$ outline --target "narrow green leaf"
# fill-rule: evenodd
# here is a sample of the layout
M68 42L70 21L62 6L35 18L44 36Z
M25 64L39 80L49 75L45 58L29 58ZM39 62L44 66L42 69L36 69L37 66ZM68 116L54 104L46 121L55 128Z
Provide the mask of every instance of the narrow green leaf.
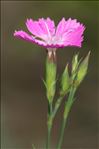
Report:
M44 79L42 79L43 82L45 87L47 88L47 87L46 83Z

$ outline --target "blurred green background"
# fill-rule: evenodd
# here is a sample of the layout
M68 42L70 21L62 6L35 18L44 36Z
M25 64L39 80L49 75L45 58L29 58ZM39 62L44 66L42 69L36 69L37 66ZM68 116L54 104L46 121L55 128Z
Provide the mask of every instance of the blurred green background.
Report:
M55 20L56 25L62 17L69 18L69 17L74 18L86 25L86 29L84 35L84 40L82 49L77 48L73 48L67 47L66 48L57 50L58 73L60 77L67 62L71 62L72 57L75 52L80 51L80 56L85 57L89 50L91 50L91 54L88 72L87 76L81 85L76 95L77 99L73 107L69 117L64 140L63 149L98 149L99 147L98 140L99 142L98 130L99 132L98 122L99 112L98 107L99 101L99 78L98 67L99 63L98 59L99 41L99 2L97 1L1 1L1 44L2 52L1 50L2 64L2 102L1 100L2 110L2 126L1 133L2 149L32 149L31 144L34 143L38 149L43 149L43 143L44 143L46 134L47 104L44 85L43 86L42 78L44 78L45 70L46 50L43 48L21 40L19 40L13 37L14 31L20 29L27 31L25 24L26 19L29 18L37 19L41 17L50 17ZM62 107L57 115L53 129L52 148L54 149L60 124L63 107Z

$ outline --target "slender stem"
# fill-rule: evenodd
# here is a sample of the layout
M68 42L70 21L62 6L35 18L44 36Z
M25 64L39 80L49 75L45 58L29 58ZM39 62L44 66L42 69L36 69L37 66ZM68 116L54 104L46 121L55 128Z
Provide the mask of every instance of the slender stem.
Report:
M61 149L62 144L64 135L64 132L67 120L69 112L73 103L73 100L76 89L72 88L71 88L69 96L67 102L65 102L65 109L64 110L62 123L59 135L58 142L56 147L57 149Z
M47 127L47 132L48 130L47 134L47 138L46 149L50 149L50 143L51 135L52 123L52 119L53 121L52 116L52 103L49 104L48 102L48 114Z
M47 125L48 129L47 140L46 149L50 149L50 145L51 131L53 123L53 121L58 110L61 104L62 100L64 96L60 96L62 97L59 97L56 103L55 102L55 106L53 110L52 108L52 104L48 104L48 114L49 112L48 117Z
M47 145L46 149L50 149L50 143L51 135L52 123L48 124L48 132L47 141ZM49 119L49 121L50 121L50 120Z
M60 137L58 139L58 143L56 147L56 149L61 149L63 139L65 126L66 124L66 120L63 119L60 131L59 135Z

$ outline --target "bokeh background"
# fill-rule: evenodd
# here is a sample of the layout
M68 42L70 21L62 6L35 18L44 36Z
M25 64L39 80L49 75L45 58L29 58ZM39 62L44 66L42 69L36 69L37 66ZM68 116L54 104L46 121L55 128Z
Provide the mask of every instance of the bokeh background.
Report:
M84 35L84 40L82 49L74 48L66 47L66 48L57 50L58 75L60 76L67 62L71 62L74 53L80 51L80 56L85 57L89 50L91 50L91 54L89 66L88 73L85 79L76 94L77 100L76 100L69 117L64 139L63 149L99 149L98 139L99 140L98 132L99 132L98 122L99 112L98 108L99 100L99 77L98 68L99 63L98 59L99 41L99 1L1 1L1 42L2 74L2 85L1 116L2 120L1 135L1 143L2 149L32 149L32 144L33 142L38 149L43 149L43 144L45 140L47 127L46 128L47 110L47 101L45 93L45 88L41 79L44 78L45 70L46 50L43 48L21 40L15 39L13 36L14 31L18 29L22 29L27 31L25 24L26 19L29 18L37 19L41 17L50 17L55 20L56 25L62 17L69 18L75 18L79 21L85 24L86 28ZM62 106L56 118L55 122L55 126L53 127L52 148L54 149L61 120L61 116L63 111L64 101Z

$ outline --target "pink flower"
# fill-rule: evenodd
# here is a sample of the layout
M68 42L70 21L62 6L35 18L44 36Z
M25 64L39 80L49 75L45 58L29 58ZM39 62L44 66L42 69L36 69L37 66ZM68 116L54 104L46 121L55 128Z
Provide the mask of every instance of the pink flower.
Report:
M46 19L42 18L41 18L37 21L35 21L31 19L27 19L26 24L27 28L31 34L29 34L22 30L18 31L15 31L14 36L28 41L39 45L44 47L48 49L52 48L56 49L57 48L62 48L68 46L74 46L81 47L81 44L83 40L83 36L82 36L85 29L86 28L75 19L68 18L70 19L66 20L64 19L66 18L62 18L62 19L57 26L56 28L54 22L54 21L49 18Z

